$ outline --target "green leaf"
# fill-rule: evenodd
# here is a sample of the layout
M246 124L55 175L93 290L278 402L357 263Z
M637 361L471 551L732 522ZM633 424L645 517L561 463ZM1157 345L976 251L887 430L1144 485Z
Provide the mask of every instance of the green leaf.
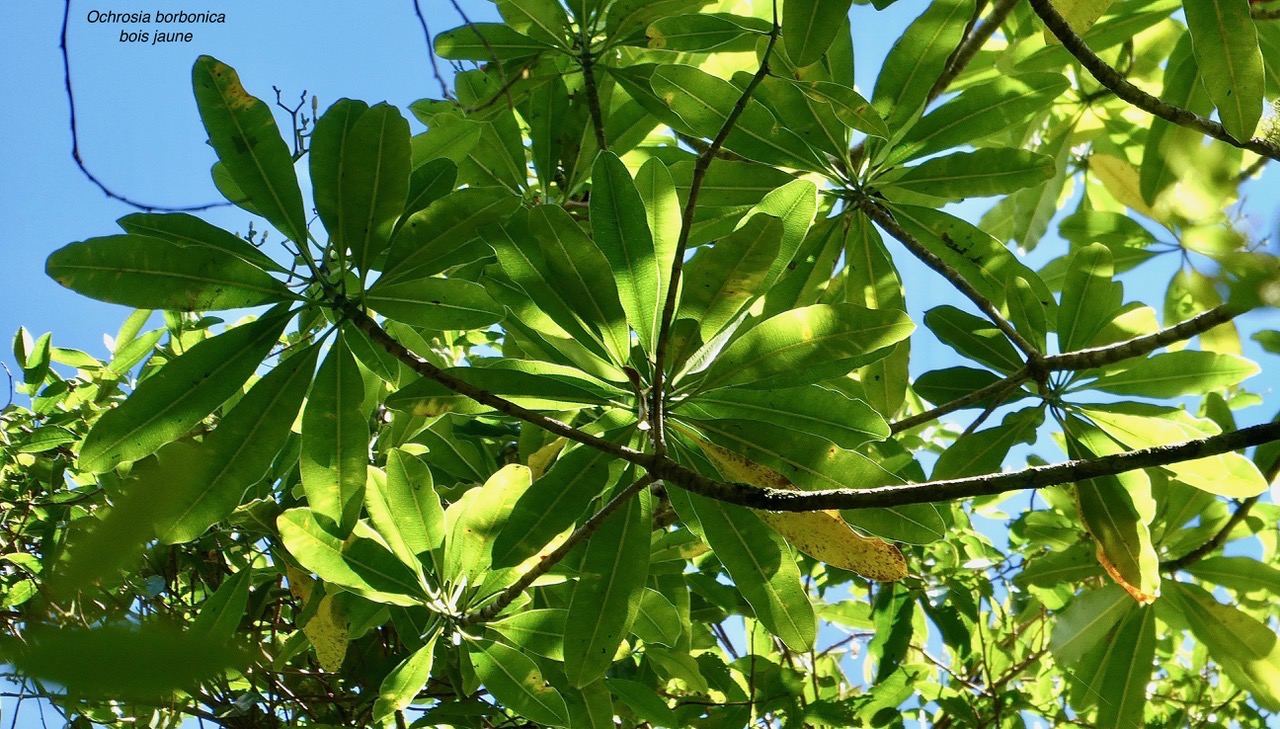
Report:
M630 338L625 313L620 303L618 291L608 260L562 207L545 205L534 209L528 217L530 231L536 240L557 287L564 292L564 297L589 327L600 333L615 364L628 362L630 352Z
M930 544L942 539L947 535L948 525L936 505L927 503L890 507L845 510L840 513L850 525L861 531L890 541L911 544Z
M1203 394L1220 389L1231 388L1261 371L1258 365L1249 360L1233 355L1191 350L1156 354L1144 360L1128 360L1117 366L1108 367L1100 377L1089 384L1089 388L1121 395L1134 395L1161 399Z
M844 27L842 23L852 4L852 0L786 0L783 6L782 29L784 46L789 57L796 67L803 67L815 63L824 56L840 30Z
M1006 304L1009 311L1009 319L1017 331L1030 341L1040 353L1047 351L1047 341L1048 325L1045 305L1039 298L1029 282L1021 277L1015 277L1006 283Z
M519 364L516 360L489 367L447 368L445 372L479 388L504 397L523 407L538 410L563 410L594 405L608 405L622 394L608 391L597 384L565 372L546 363ZM432 380L422 378L390 395L385 402L388 408L424 417L433 417L449 412L472 414L492 412L492 408L457 393Z
M593 448L577 445L567 449L516 501L507 520L507 525L492 541L492 562L495 568L513 567L541 551L556 536L572 526L594 500L604 491L610 480L610 456ZM620 424L632 419L615 410L586 428L587 432L600 435L613 442L625 441L633 430L630 424Z
M739 314L767 289L766 279L777 259L784 232L782 220L768 215L757 215L746 221L744 225L712 246L702 247L688 263L682 283L680 304L676 317L698 323L699 337L688 336L674 346L673 362L680 363L687 359L697 346L710 341L737 318Z
M1145 203L1155 204L1160 194L1180 179L1198 172L1202 138L1199 131L1182 127L1160 118L1153 118L1145 143L1140 171L1140 189ZM1200 78L1200 68L1192 52L1190 33L1182 36L1172 50L1165 68L1160 96L1163 101L1208 118L1213 109L1213 102Z
M872 102L878 112L895 128L916 114L924 104L931 89L945 68L948 60L963 36L965 27L974 15L974 2L970 0L936 0L906 28L890 50L878 75L872 97Z
M831 442L807 431L784 428L769 421L747 420L700 421L697 426L708 438L754 462L768 466L781 473L802 489L863 488L899 482L897 478L861 453L832 446Z
M985 148L970 152L960 152L930 159L918 165L906 169L903 175L894 179L890 184L894 188L906 190L915 193L951 199L959 199L1007 194L1046 182L1056 174L1056 166L1052 158L1040 153L1010 148Z
M450 193L410 216L399 229L391 243L384 271L377 283L385 287L403 281L420 279L440 273L450 266L473 261L486 256L486 246L477 240L481 228L502 222L519 207L519 199L504 190L492 188L469 188Z
M433 634L424 645L416 650L401 662L383 679L373 711L373 720L377 722L408 707L430 678L436 642L438 634Z
M384 316L414 326L434 330L464 330L485 328L500 321L503 315L502 309L479 284L467 280L429 277L414 279L401 278L391 283L385 283L381 279L371 287L364 297L365 303Z
M619 645L629 633L639 608L648 572L653 505L651 493L645 488L606 519L588 542L577 582L569 603L567 622L574 629L565 633L565 671L572 686L582 687L602 677L612 663Z
M212 525L228 517L241 502L247 489L264 476L286 443L312 378L318 353L318 347L310 347L284 360L252 387L226 415L200 446L206 457L180 469L164 487L172 501L172 511L157 521L157 532L162 543L173 544L194 540Z
M655 643L674 648L678 648L680 638L685 632L682 628L687 627L688 619L682 619L679 611L667 597L654 589L646 588L642 594L638 611L632 629L636 636L648 643Z
M233 644L221 637L194 631L182 631L158 621L150 621L139 625L104 625L91 628L34 626L25 632L22 640L7 638L0 645L0 655L25 675L57 683L73 696L106 700L130 700L146 702L167 702L178 690L194 690L205 681L215 679L246 664L246 656Z
M374 528L400 560L411 567L443 543L443 512L439 498L434 490L430 470L414 456L395 448L389 453L386 473L370 466L368 483L365 490L365 505Z
M767 23L752 22L755 18L719 13L666 16L650 24L646 32L648 47L652 49L685 52L741 52L754 50L757 39L770 28Z
M732 84L691 66L677 65L663 65L654 70L651 80L653 90L674 115L683 132L710 139L716 137L741 97L741 92ZM805 142L793 132L781 126L775 117L759 102L751 99L723 143L725 148L757 162L801 169L821 170L823 166Z
M182 246L215 248L230 254L263 270L284 273L288 270L263 253L253 244L236 235L189 214L181 213L136 213L121 218L116 222L127 232L134 235L165 240Z
M906 338L915 328L904 312L893 310L874 310L851 304L819 304L785 312L765 320L734 341L712 362L699 386L699 391L734 385L758 383L780 375L789 375L792 384L805 384L806 370L820 364L838 364L850 369L874 360L887 347Z
M85 472L100 473L111 469L123 462L137 460L187 432L237 391L259 365L280 336L292 314L278 307L253 323L234 328L220 335L201 341L140 384L131 396L118 407L103 414L90 431L80 451L78 468Z
M811 101L816 101L829 106L831 111L839 122L849 128L864 132L869 135L888 139L891 131L872 104L851 88L841 83L826 81L793 81ZM811 113L816 117L822 108L808 104Z
M945 404L1000 381L1001 377L987 370L964 367L952 367L944 369L929 371L920 376L913 384L913 388L923 399L938 405ZM1006 404L1028 396L1024 390L1018 389L1002 401ZM989 398L969 405L972 409L990 406L994 399Z
M1131 448L1146 448L1216 435L1221 431L1212 421L1196 419L1183 411L1129 403L1121 403L1113 405L1090 405L1080 409L1111 437ZM1164 469L1186 484L1218 495L1233 498L1245 498L1259 494L1267 489L1267 482L1253 463L1238 453L1228 453L1164 465Z
M809 385L804 387L769 390L724 388L701 394L672 407L683 417L699 420L733 419L766 421L778 426L819 436L845 449L852 450L870 441L882 440L890 435L889 427L880 415L864 402L818 385Z
M643 202L648 229L651 234L657 287L654 293L655 311L652 323L648 324L651 334L649 338L641 338L641 344L651 351L655 349L661 309L667 298L671 270L681 228L681 209L674 182L670 170L658 158L651 158L642 165L636 176L635 185Z
M1022 359L1012 344L1002 332L987 320L949 305L943 305L930 310L925 315L925 323L939 339L962 355L1008 374L1018 370L1022 365Z
M1251 557L1216 556L1201 560L1184 568L1188 572L1198 578L1236 591L1241 594L1265 592L1272 596L1280 596L1280 570Z
M301 435L300 475L309 506L318 521L334 534L344 537L350 533L360 513L366 483L370 432L367 416L360 410L364 396L364 383L344 335L340 332L315 377L302 418Z
M215 592L206 599L191 627L192 632L204 632L213 637L228 641L232 640L246 612L252 579L252 569L244 569L225 579Z
M1059 347L1061 351L1068 352L1086 348L1117 314L1123 301L1123 290L1121 285L1112 281L1113 270L1111 252L1105 245L1095 243L1078 250L1072 257L1063 289L1058 326Z
M565 45L569 29L568 17L559 3L554 0L497 0L498 10L509 27L531 38L548 44Z
M293 158L266 103L248 94L233 68L207 55L201 55L193 66L192 79L197 105L211 144L225 170L256 213L265 218L288 238L301 246L307 241L306 217L300 190L293 168Z
M728 572L738 590L751 606L758 620L792 650L805 652L811 648L816 637L816 622L812 606L801 584L799 572L790 549L779 535L760 521L759 517L744 508L712 500L678 489L671 489L669 493L673 505L684 522L700 534Z
M469 586L484 583L487 588L493 589L492 580L486 581L492 561L493 544L506 526L514 506L531 485L531 472L525 465L509 464L497 471L480 487L470 489L459 499L453 502L445 511L445 549L442 576L451 583L458 584L464 579Z
M1201 73L1200 78L1217 108L1223 125L1232 136L1244 142L1252 137L1262 113L1264 89L1264 68L1254 21L1250 13L1251 6L1248 0L1183 0L1186 22L1191 34L1194 55Z
M656 334L663 303L658 296L664 263L658 259L645 205L640 193L622 161L614 153L604 152L596 158L592 176L593 183L590 201L590 219L595 243L603 253L612 271L619 298L631 328L635 330L641 342L647 347ZM652 187L657 170L651 168L645 180Z
M1012 127L1046 108L1070 86L1066 78L1056 73L1030 73L1013 76L1002 76L993 81L968 89L923 117L907 131L902 140L889 154L888 163L893 164L918 158L952 147L969 143ZM953 44L947 47L946 54L951 52Z
M556 689L547 684L536 664L522 653L499 642L476 641L468 643L468 653L478 677L488 691L506 707L538 725L565 727L569 724L568 709L564 699Z
M544 657L559 662L564 661L564 646L566 633L567 609L561 608L541 608L520 610L487 623L487 627L503 637L506 643L519 647L523 651Z
M1114 580L1138 602L1146 604L1155 600L1160 588L1159 559L1153 546L1148 526L1154 518L1155 507L1149 479L1143 471L1130 472L1080 481L1076 485L1076 500L1082 522L1097 542L1099 561ZM1062 424L1068 436L1067 453L1074 458L1092 458L1116 454L1123 450L1099 431L1076 419L1069 419Z
M321 122L317 122L317 135L310 150L313 184L324 182L317 187L317 209L321 210L319 199L323 189L326 205L337 218L324 221L334 245L339 252L350 249L355 268L362 273L369 271L376 257L386 249L396 222L402 211L408 194L411 168L409 125L398 110L385 104L380 104L356 114L359 108L339 108L336 132L319 136ZM326 145L317 148L318 141L324 141ZM316 172L325 175L317 181Z
M314 573L323 581L346 589L375 602L404 606L418 606L426 596L413 570L402 562L383 544L368 536L371 532L366 529L364 535L356 534L344 541L335 537L322 526L311 509L300 507L287 510L279 516L276 522L284 548L307 570Z
M1280 641L1270 627L1232 606L1220 604L1207 592L1196 586L1175 582L1169 585L1166 596L1189 625L1193 634L1208 650L1210 657L1221 666L1235 685L1248 692L1258 704L1269 711L1280 711Z
M566 346L557 348L576 365L587 371L596 372L586 361L572 353L572 349L585 349L593 359L609 360L612 356L595 324L588 322L546 260L540 247L529 243L530 233L524 225L525 215L512 219L512 225L486 236L486 241L493 249L504 273L517 288L512 294L523 293L523 296L502 297L491 287L493 294L517 315L507 318L507 325L517 327L526 322L550 342L566 341ZM600 274L612 277L608 270L598 270L592 280L598 283ZM597 249L596 254L603 258Z
M999 472L1011 448L1018 443L1035 443L1037 430L1044 420L1044 408L1034 407L1011 413L1005 417L1000 426L962 435L940 455L932 473L932 480L940 480Z
M63 286L95 299L142 308L199 311L242 308L297 298L282 283L253 263L219 248L186 246L140 235L113 235L70 244L52 253L46 262L46 273Z
M1052 294L1040 278L1001 243L987 233L962 219L934 209L914 206L897 205L892 208L901 225L971 284L1003 313L1007 313L1006 282L1015 277L1023 277L1046 307L1046 315L1050 323L1056 322L1057 313Z
M1148 704L1147 691L1154 667L1157 638L1156 631L1156 609L1144 606L1130 614L1120 626L1109 647L1107 657L1103 660L1096 724L1100 726L1141 726L1145 719L1145 710Z
M1063 612L1058 614L1054 620L1049 647L1056 663L1066 666L1073 664L1105 640L1120 622L1138 609L1118 585L1107 585L1098 589L1090 590L1074 598Z
M468 23L467 25L442 32L436 36L434 45L436 54L445 59L490 62L505 62L532 57L552 49L549 44L522 34L504 23Z
M670 727L679 726L681 722L667 704L667 700L663 697L651 686L635 681L619 678L607 678L604 682L610 693L616 696L639 716L638 717L657 726L665 726Z

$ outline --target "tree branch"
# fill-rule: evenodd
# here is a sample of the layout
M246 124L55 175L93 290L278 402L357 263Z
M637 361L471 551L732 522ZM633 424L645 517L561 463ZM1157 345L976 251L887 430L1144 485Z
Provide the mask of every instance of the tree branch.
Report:
M603 115L599 97L599 91L594 72L594 58L588 45L590 40L585 37L585 28L584 30L583 47L579 60L583 73L584 85L587 97L587 103L594 131L595 138L600 151L607 151L608 147L604 126Z
M652 475L645 475L615 496L598 511L584 522L551 552L544 556L515 582L500 593L497 599L478 610L461 617L459 623L464 626L487 621L496 616L526 590L540 577L561 561L577 545L589 539L608 517L624 504L656 480Z
M1222 125L1181 107L1170 104L1143 91L1131 83L1118 71L1107 64L1089 48L1080 36L1076 34L1048 0L1030 0L1031 6L1048 28L1071 54L1085 67L1096 80L1123 100L1153 115L1175 124L1197 130L1206 135L1260 155L1280 160L1280 145L1261 138L1238 140L1231 136Z
M815 491L796 491L757 487L745 484L718 482L664 459L655 459L650 473L668 482L707 497L751 508L785 512L886 507L996 495L1011 491L1044 487L1212 456L1280 439L1280 421L1173 444L1142 449L1098 458L1069 461L1053 465L1033 467L1016 472L928 482L886 486L864 489L834 489Z
M746 86L710 146L699 155L695 163L687 200L683 211L681 228L674 253L666 297L663 307L654 360L654 371L651 392L652 401L650 409L653 421L653 437L656 454L664 455L666 451L665 426L665 371L671 328L678 300L679 286L686 251L694 219L698 197L710 165L748 104L754 91L769 73L769 60L780 33L776 0L773 4L773 25L758 69Z
M944 277L983 312L1025 355L1033 371L1039 369L1043 356L1026 338L1022 336L991 302L958 272L902 227L885 207L867 195L862 195L857 202L858 207L883 229L905 246L913 255L927 266Z

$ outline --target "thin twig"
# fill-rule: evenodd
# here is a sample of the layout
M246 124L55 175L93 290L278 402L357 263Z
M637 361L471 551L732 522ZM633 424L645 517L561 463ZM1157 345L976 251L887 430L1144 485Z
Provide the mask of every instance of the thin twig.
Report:
M1178 125L1197 130L1208 136L1273 159L1280 159L1280 145L1265 139L1255 137L1247 140L1237 140L1219 123L1201 116L1187 109L1170 104L1141 90L1095 54L1057 11L1049 0L1030 0L1032 8L1063 45L1090 73L1098 82L1112 91L1121 99L1153 115Z
M413 0L414 10L425 36L429 60L433 74L439 85L443 99L452 99L447 83L439 67L431 31L419 4L418 0Z
M71 79L68 45L68 28L71 9L71 0L65 0L64 13L61 30L60 51L63 64L65 90L69 109L69 125L72 145L71 154L80 172L107 197L144 212L193 212L229 206L230 202L217 202L188 206L174 206L158 205L141 202L115 192L90 171L83 159L79 148L77 114Z
M598 511L586 520L559 545L502 592L496 599L479 610L461 617L459 623L464 626L486 621L496 616L533 584L539 578L564 559L573 548L590 538L610 515L645 488L652 484L656 479L649 475L640 478L615 496Z
M681 228L673 257L666 298L664 303L654 359L653 383L651 389L654 445L656 454L663 456L666 452L665 425L665 371L671 328L678 299L678 291L686 251L693 224L699 193L711 163L745 110L755 90L769 73L769 60L780 33L776 0L773 4L773 25L757 71L745 87L710 146L699 155L695 163L687 200L683 211Z

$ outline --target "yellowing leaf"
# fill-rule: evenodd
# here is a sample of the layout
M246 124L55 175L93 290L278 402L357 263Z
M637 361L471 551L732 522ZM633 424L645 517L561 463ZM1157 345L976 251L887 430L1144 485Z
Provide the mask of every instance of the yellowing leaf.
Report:
M1099 179L1110 194L1120 203L1147 217L1155 219L1157 214L1147 205L1140 192L1140 174L1137 168L1127 161L1109 155L1094 154L1089 157L1089 170Z
M326 594L321 597L315 613L303 624L302 630L314 647L320 667L326 671L335 672L339 670L344 660L349 640L349 626L334 600L334 595ZM285 565L290 591L302 607L310 600L315 580L305 573L291 566Z
M564 437L556 439L532 453L528 459L528 464L531 474L531 479L535 481L544 474L564 448L568 441Z
M904 558L896 547L878 538L868 538L859 534L834 510L786 513L755 511L759 517L797 549L829 565L854 572L876 581L895 581L908 575ZM726 479L758 486L779 489L798 490L796 486L778 472L735 453L698 438L693 438L704 453Z

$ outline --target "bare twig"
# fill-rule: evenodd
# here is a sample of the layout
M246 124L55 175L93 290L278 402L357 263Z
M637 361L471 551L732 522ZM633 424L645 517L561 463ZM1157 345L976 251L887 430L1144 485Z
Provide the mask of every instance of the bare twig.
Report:
M115 192L90 171L83 159L79 146L77 116L75 101L72 85L68 46L68 30L71 0L64 0L64 14L61 29L60 51L63 64L65 90L69 109L69 125L72 144L71 153L74 161L82 174L106 196L129 206L145 212L193 212L229 206L230 202L217 202L188 206L168 206L141 202Z
M1057 11L1049 0L1030 0L1032 8L1063 45L1090 73L1100 83L1128 103L1169 122L1199 131L1208 136L1273 159L1280 159L1280 145L1265 139L1255 137L1247 140L1237 140L1219 123L1201 116L1187 109L1170 104L1141 90L1095 54Z
M414 10L425 36L429 60L434 77L438 83L443 99L451 99L452 96L445 79L440 69L434 49L433 37L418 0L413 0Z

